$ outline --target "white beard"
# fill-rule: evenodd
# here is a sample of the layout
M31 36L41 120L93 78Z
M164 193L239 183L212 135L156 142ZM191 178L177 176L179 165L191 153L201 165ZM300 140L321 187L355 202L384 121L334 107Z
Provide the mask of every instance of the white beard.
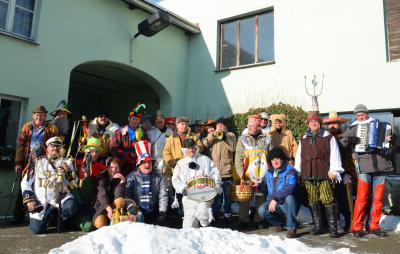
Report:
M69 128L69 122L68 118L61 118L55 117L53 121L53 124L55 124L59 130L61 134L65 135L68 134Z

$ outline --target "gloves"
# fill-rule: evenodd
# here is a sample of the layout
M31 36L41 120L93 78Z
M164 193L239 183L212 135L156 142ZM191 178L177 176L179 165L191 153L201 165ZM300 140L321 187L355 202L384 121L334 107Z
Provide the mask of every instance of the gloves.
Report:
M166 212L162 211L163 212L159 212L159 214L157 220L159 224L161 224L165 222L167 217Z
M360 138L355 136L351 136L346 138L347 143L352 145L356 145L360 143Z

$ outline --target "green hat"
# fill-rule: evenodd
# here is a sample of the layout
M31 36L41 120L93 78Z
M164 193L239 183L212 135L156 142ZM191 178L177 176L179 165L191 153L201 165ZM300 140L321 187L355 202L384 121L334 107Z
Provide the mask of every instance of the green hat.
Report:
M103 148L102 148L100 139L94 137L90 137L89 139L88 137L87 143L86 145L82 147L82 151L85 152L87 152L87 150L94 149L95 149L100 153L104 152L103 151Z
M48 113L47 109L42 105L38 105L33 108L32 113Z

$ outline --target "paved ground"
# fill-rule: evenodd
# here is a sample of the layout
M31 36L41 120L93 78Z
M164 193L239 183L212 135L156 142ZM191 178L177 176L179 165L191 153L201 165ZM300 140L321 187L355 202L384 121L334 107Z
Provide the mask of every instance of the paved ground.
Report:
M33 254L46 253L51 249L84 235L85 233L76 231L57 234L56 228L50 228L49 233L45 235L33 235L26 226L13 227L9 226L5 228L0 228L0 254L14 253ZM371 253L396 254L400 252L400 234L393 233L389 233L389 237L381 238L370 236L360 239L355 239L349 234L337 239L330 239L328 235L313 236L308 233L310 229L309 227L299 228L299 240L312 247L327 247L331 249L338 249L343 247L348 248L357 253ZM248 233L264 235L277 234L285 237L286 232L277 233L271 228L259 230L248 230L244 232ZM221 223L216 225L221 227L225 224Z

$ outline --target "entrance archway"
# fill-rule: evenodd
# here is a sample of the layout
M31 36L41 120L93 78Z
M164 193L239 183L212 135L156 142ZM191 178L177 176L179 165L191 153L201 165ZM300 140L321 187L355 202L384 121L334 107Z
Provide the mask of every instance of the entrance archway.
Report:
M170 97L166 89L155 79L146 73L140 70L130 66L114 62L106 61L94 61L81 64L75 67L71 72L68 99L68 103L76 118L80 118L83 114L92 120L100 108L108 111L112 121L124 125L127 121L127 116L130 110L139 102L146 104L146 113L154 114L159 108L164 112L169 112Z

